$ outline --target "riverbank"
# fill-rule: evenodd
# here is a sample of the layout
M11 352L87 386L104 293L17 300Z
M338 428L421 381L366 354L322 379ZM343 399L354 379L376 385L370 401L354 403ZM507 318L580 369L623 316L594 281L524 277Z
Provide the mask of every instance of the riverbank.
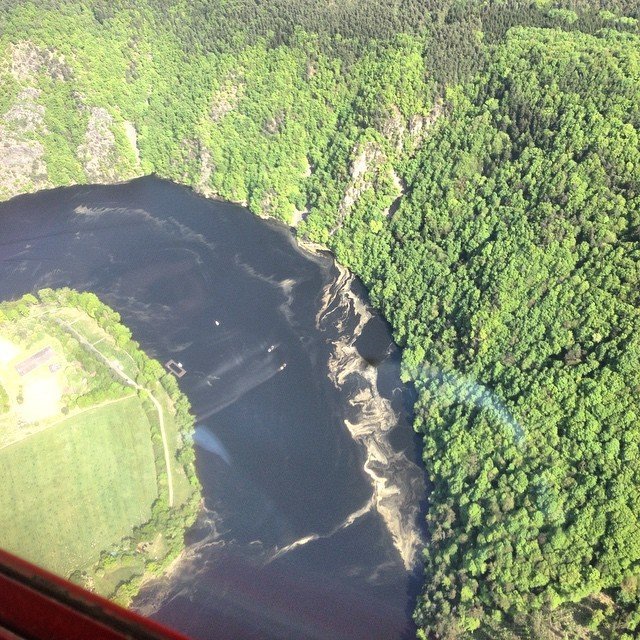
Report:
M370 637L381 627L390 638L399 637L411 626L410 610L420 584L409 571L373 498L375 488L365 466L369 455L363 445L353 438L345 421L358 422L363 413L354 401L366 383L374 394L383 375L387 394L400 384L398 359L386 360L392 342L383 320L361 320L346 294L354 286L364 305L367 296L357 283L339 272L332 259L300 249L289 229L281 224L262 222L245 209L202 198L182 186L146 177L123 185L68 188L27 196L0 205L4 231L2 296L62 282L94 292L116 309L146 352L163 363L173 358L187 370L179 385L189 397L201 431L216 437L216 447L197 447L197 468L207 508L187 535L188 554L180 554L185 543L183 536L160 571L171 565L171 577L134 583L131 592L141 589L132 605L196 637L204 633L205 620L219 619L221 637L238 638L237 618L267 638L292 636L293 628L269 627L269 612L282 599L295 617L317 609L316 585L328 579L335 586L321 598L326 615L353 638ZM351 330L371 336L370 324L381 323L376 339L379 373L367 383L356 373L334 384L328 372L339 340L352 341ZM385 436L399 452L418 457L411 445L412 431L399 405L393 408L400 421ZM263 613L249 616L240 613L247 604L236 581L251 587ZM335 592L349 598L358 621L358 632L352 628L354 616L343 617ZM332 293L348 301L333 313L322 298L333 283ZM322 625L316 637L337 637ZM165 469L160 433L158 467ZM154 549L155 539L145 538L145 549ZM118 596L126 603L130 595L125 587ZM289 581L307 587L286 589ZM158 414L149 401L148 416ZM399 492L411 496L411 486ZM110 573L114 581L126 575Z
M147 357L131 339L131 333L120 321L120 316L90 293L81 293L67 289L42 289L36 294L0 305L4 342L0 379L8 397L8 410L0 418L4 440L15 434L2 450L5 492L1 510L9 507L4 520L13 524L2 531L2 546L50 570L71 578L102 595L124 602L136 593L137 585L146 574L159 574L182 540L182 533L195 521L194 499L200 497L191 448L182 446L180 462L176 456L181 440L193 426L186 401L157 362ZM15 465L26 456L29 460L30 477L25 477ZM56 531L57 545L51 545L50 529ZM37 521L37 531L30 528Z

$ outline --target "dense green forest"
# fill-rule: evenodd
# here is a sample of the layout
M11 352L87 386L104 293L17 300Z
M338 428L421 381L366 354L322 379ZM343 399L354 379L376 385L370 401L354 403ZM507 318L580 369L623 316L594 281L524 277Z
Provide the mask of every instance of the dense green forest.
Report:
M430 480L425 586L414 613L422 638L634 638L640 628L640 213L640 5L634 0L356 0L339 3L307 0L86 1L41 0L35 3L0 0L0 141L6 160L0 171L0 197L52 185L116 180L151 172L190 185L203 194L246 203L252 211L296 225L299 237L326 245L368 286L372 302L388 319L403 350L403 376L418 387L415 428L424 438L424 461Z

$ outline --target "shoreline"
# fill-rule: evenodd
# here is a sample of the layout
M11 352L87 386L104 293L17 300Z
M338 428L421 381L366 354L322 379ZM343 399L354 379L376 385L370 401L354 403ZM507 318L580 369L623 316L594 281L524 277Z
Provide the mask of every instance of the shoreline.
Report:
M420 549L425 545L419 524L420 506L416 497L426 492L422 470L401 451L395 450L388 438L398 424L399 415L393 410L390 400L381 395L377 388L378 371L361 356L355 345L364 327L373 316L373 309L369 303L351 290L357 276L335 260L338 279L325 289L321 309L316 317L317 326L322 332L325 318L330 314L341 335L332 344L332 350L328 364L328 376L335 387L341 391L348 385L354 387L347 402L356 415L344 420L344 425L351 437L361 448L364 453L363 471L368 477L372 487L371 508L379 513L407 572L413 571L417 563ZM341 332L349 315L356 317L357 325L347 332Z
M323 305L325 309L333 305L346 313L351 308L358 318L353 335L334 342L327 375L336 388L342 388L349 377L349 384L357 380L358 391L345 401L360 415L354 420L344 420L344 426L363 454L364 459L363 470L372 486L371 508L376 511L383 521L406 570L411 571L415 566L420 547L424 544L419 527L415 521L420 507L411 500L403 499L401 485L411 491L422 468L412 463L418 472L408 471L410 462L403 453L394 451L387 438L396 426L397 420L388 400L379 394L377 388L377 372L367 364L357 351L355 342L374 310L387 323L385 316L371 306L366 286L361 285L367 297L361 297L350 289L354 281L360 282L357 276L338 261L336 256L327 246L305 240L295 232L297 228L275 218L258 215L249 210L252 214L285 231L297 249L315 259L322 257L330 259L337 272L337 280L329 284L324 296ZM184 545L163 571L156 573L146 571L139 576L140 581L135 591L128 599L128 607L137 598L141 590L155 580L172 578L189 556L189 546ZM195 196L239 206L248 210L245 202L224 199L216 194L203 192L194 185L178 182L153 174L145 174L117 181L74 186L107 186L127 183L148 178L160 179L186 188ZM194 520L185 533L195 525L202 514L203 502L201 498ZM400 483L396 482L397 475L404 476ZM321 323L320 312L316 322Z

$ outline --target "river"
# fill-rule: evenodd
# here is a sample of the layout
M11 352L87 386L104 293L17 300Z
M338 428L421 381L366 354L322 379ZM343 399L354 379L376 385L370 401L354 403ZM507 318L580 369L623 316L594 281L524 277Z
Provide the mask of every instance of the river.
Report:
M425 490L418 443L410 427L411 394L399 381L399 355L385 322L367 306L365 289L327 254L311 254L299 248L287 227L258 219L240 206L203 199L187 189L155 178L143 178L126 184L63 188L18 197L0 204L0 300L10 299L41 288L66 286L92 291L118 312L147 353L163 362L171 358L182 363L188 373L179 381L198 419L197 468L205 499L202 514L187 538L186 551L167 577L144 586L133 607L196 638L394 640L415 637L411 614L420 586L420 554Z

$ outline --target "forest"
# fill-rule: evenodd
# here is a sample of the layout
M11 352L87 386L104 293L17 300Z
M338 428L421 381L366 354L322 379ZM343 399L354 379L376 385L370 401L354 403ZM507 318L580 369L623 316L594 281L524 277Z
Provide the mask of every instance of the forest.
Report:
M107 113L113 145L101 182L152 173L189 185L203 194L246 204L254 213L291 223L301 239L321 243L365 282L373 304L386 316L403 351L403 377L418 389L414 425L424 442L423 458L429 481L424 588L414 611L420 638L624 638L636 638L640 628L640 105L640 5L634 0L361 0L339 3L304 0L91 1L39 0L33 3L0 0L0 113L11 114L20 95L34 89L43 122L25 132L18 117L0 116L5 131L42 148L47 180L29 179L20 189L95 181L81 154L94 107ZM21 41L42 61L21 76L11 72ZM123 122L135 124L138 158L127 142ZM52 60L68 66L68 73L56 72Z

